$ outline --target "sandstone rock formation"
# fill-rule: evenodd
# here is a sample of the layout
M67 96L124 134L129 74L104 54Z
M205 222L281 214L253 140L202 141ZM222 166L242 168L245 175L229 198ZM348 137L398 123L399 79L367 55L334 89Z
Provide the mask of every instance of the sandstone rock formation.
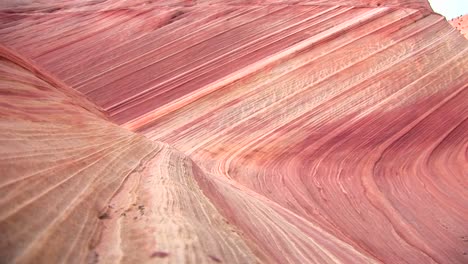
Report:
M220 214L199 188L194 177L202 177L201 172L189 158L165 144L151 141L108 122L94 109L76 99L78 96L49 78L6 50L2 49L0 67L2 95L0 99L2 118L0 125L2 143L0 164L2 175L0 182L2 196L0 202L0 225L1 229L0 256L1 263L74 263L118 262L133 263L150 262L156 258L171 258L172 262L186 262L199 263L223 257L234 263L252 262L255 258L245 243Z
M0 263L361 263L465 263L468 259L468 99L468 41L441 16L434 14L425 0L400 0L294 1L290 0L168 1L35 1L13 1L0 4L0 174Z

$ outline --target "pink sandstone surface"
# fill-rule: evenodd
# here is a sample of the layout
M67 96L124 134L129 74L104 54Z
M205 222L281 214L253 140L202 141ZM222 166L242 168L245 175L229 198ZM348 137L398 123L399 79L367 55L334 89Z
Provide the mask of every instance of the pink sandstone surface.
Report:
M0 2L0 263L376 263L467 263L468 251L468 41L440 15L434 14L426 0L400 0L294 1L290 0L136 1L21 0Z

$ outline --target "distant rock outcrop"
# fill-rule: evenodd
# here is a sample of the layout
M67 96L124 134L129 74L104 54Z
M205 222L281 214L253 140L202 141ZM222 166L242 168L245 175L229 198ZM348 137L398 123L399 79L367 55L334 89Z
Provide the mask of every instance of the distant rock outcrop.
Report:
M450 21L449 21L451 25L458 29L465 37L466 38L468 39L468 15L463 15L465 16L461 16Z

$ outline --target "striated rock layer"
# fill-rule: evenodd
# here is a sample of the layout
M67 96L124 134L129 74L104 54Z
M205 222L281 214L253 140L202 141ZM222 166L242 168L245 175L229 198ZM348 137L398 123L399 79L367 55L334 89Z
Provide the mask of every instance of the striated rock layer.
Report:
M198 263L226 259L233 263L251 263L258 259L251 252L244 241L219 213L197 185L194 177L204 177L196 166L189 158L165 144L152 141L111 124L89 109L64 87L57 86L53 81L31 68L12 53L0 47L0 138L1 142L0 167L1 171L0 186L0 263L144 263L166 258L171 263Z
M262 263L465 263L468 259L468 99L468 41L440 15L433 14L426 1L274 1L104 1L100 2L68 0L58 4L45 1L27 1L0 5L0 39L4 45L1 76L1 146L0 167L2 171L0 209L0 260L4 262L81 262Z

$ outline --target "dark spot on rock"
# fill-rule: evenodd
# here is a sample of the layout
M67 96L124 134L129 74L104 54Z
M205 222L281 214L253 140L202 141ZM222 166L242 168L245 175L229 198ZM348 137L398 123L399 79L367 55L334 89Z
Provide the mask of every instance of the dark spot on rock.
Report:
M135 217L132 219L136 220L139 218Z
M139 211L141 216L145 215L144 214L145 207L143 205L139 205L141 206L138 206L138 211Z
M109 219L111 218L109 214L106 212L103 213L98 216L98 217L100 220Z
M218 258L214 256L210 255L208 255L209 258L218 263L219 263L223 262Z
M180 16L181 16L186 12L179 10L177 11L173 14L172 15L170 19L172 22L180 18Z
M99 262L99 255L96 251L92 251L88 254L87 259L87 261L86 262L90 264L95 264Z
M124 212L120 214L122 215L119 215L125 217L126 215L126 213Z
M153 252L150 256L152 258L158 257L159 258L164 258L169 256L169 253L161 251L157 251Z
M166 25L168 25L180 19L181 17L185 12L180 10L177 11L171 15L171 16L167 21L165 24Z
M54 7L44 10L44 13L53 13L60 10L62 8L57 7Z

